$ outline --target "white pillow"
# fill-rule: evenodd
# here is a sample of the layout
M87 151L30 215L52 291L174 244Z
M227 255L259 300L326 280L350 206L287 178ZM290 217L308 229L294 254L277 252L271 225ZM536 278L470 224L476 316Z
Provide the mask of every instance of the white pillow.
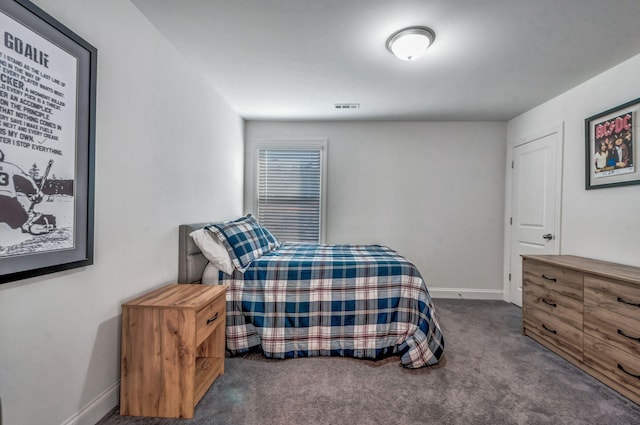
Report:
M206 266L201 279L201 283L207 285L215 285L219 284L219 270L213 263L209 262Z
M189 234L200 249L206 258L216 267L220 270L230 275L232 274L234 268L230 257L226 248L212 233L203 228L195 231Z

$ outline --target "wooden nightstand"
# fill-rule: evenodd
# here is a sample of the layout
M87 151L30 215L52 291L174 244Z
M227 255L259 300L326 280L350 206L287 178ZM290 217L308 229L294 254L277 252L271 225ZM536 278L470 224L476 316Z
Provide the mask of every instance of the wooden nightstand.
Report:
M218 376L224 374L225 343L226 285L170 284L139 297L122 305L122 329L120 411L121 415L181 418L193 418L195 406Z

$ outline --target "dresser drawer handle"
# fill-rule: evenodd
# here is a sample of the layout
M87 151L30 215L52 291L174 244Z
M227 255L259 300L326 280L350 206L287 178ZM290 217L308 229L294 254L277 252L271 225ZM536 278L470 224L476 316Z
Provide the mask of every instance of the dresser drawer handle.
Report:
M633 306L640 307L640 304L636 303L634 303L627 301L620 297L617 297L617 301L625 304Z
M617 364L617 368L621 370L623 372L635 378L640 379L640 375L636 375L629 372L625 370L623 366L621 364Z
M544 303L553 307L557 307L557 304L550 301L547 301L549 300L543 298L542 301Z
M554 333L552 334L557 334L557 331L555 330L553 330L549 328L544 324L542 324L542 327L549 332Z
M218 319L218 317L219 313L217 311L214 316L211 318L207 320L206 324L208 325L212 323L213 322Z
M557 281L557 279L552 277L549 277L544 274L542 274L542 277L547 280L555 282Z
M640 337L633 337L626 334L620 329L618 329L617 332L619 335L623 336L632 340L639 341L640 341Z

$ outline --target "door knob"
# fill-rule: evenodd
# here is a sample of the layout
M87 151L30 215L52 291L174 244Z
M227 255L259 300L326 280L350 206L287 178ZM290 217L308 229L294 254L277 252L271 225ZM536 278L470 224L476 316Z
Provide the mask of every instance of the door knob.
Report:
M547 240L552 240L554 238L552 234L548 233L549 234L544 234L542 237Z

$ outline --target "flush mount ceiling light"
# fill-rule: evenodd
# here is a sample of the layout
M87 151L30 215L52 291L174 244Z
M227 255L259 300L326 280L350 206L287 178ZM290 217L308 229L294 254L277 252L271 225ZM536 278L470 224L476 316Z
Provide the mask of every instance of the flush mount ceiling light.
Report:
M435 33L429 28L421 26L412 26L400 30L392 34L387 40L386 45L387 49L400 59L406 61L412 61L420 57L433 42L435 38Z

